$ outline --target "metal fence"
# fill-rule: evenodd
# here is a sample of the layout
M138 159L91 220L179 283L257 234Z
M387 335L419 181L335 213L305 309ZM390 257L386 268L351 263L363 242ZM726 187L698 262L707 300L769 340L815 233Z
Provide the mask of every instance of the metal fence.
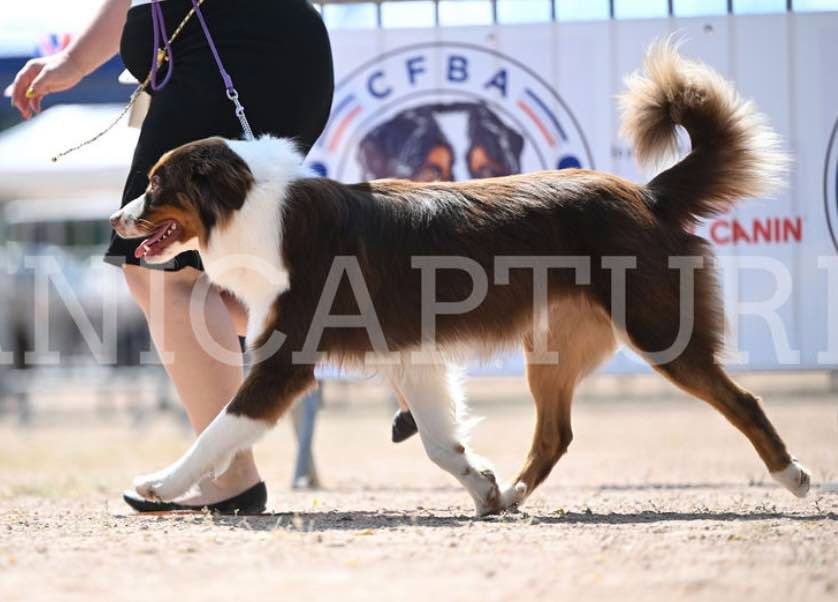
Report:
M838 0L379 0L369 1L347 0L320 0L313 3L321 10L327 22L338 19L337 11L344 12L350 10L355 12L355 26L378 27L389 27L387 20L388 9L396 5L410 5L412 16L423 15L414 25L421 26L444 26L450 24L459 25L463 22L446 23L446 12L461 10L467 6L475 20L481 24L495 24L517 20L512 15L524 9L531 15L533 20L547 21L663 17L668 16L697 16L708 15L770 13L802 11L838 11Z

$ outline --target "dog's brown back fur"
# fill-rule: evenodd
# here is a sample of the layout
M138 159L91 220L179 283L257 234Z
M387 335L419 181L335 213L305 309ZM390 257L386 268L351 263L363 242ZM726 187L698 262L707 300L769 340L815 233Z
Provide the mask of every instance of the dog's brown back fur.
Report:
M589 258L594 269L593 286L576 285L572 269L549 271L549 296L554 301L562 292L583 291L602 303L611 298L607 274L600 275L600 256L632 254L658 244L666 229L653 218L641 189L625 180L585 171L574 170L566 172L549 172L452 185L418 184L401 181L381 181L350 186L319 179L296 181L290 189L284 215L283 255L290 274L291 288L319 296L335 256L351 256L357 258L391 352L419 345L421 337L421 271L412 265L413 258L433 256L464 257L476 262L488 277L489 287L485 300L470 313L438 316L436 342L441 345L472 341L488 345L518 342L533 313L533 269L511 269L509 284L495 285L496 258L515 256L581 256ZM436 302L458 302L468 297L474 284L466 271L450 269L436 272ZM321 350L339 355L372 350L364 330L360 329L351 337L342 329L325 333ZM332 310L333 314L358 314L355 296L347 280L342 282Z

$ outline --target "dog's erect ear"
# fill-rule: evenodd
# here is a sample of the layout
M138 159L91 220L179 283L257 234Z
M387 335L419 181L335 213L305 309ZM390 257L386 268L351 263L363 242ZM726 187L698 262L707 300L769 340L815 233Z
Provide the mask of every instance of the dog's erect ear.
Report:
M217 218L223 218L226 212L240 209L254 181L253 175L245 162L222 141L213 140L195 146L191 154L190 161L191 181L200 210L214 213Z

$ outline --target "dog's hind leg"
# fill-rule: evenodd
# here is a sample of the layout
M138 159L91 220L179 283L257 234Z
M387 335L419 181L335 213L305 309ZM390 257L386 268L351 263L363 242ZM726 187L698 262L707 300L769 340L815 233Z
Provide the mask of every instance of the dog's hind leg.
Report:
M684 355L672 362L654 367L681 389L709 403L747 437L762 459L773 478L798 497L804 497L808 492L810 485L810 476L807 470L789 454L783 441L766 415L758 398L732 381L721 366L716 363L713 357L689 349Z
M404 364L395 370L391 378L402 392L415 419L423 445L429 458L440 467L454 476L468 491L473 498L478 516L495 513L501 511L499 487L493 471L486 461L472 452L469 447L463 395L456 368L443 363L425 364L410 363L407 356Z
M758 398L733 382L716 359L721 348L723 327L721 304L713 272L707 267L695 272L694 290L690 290L692 303L683 304L676 284L664 277L643 280L630 298L625 330L632 345L656 370L684 391L707 402L715 408L749 439L773 477L798 497L806 496L810 485L810 476L803 466L789 454L783 441L765 414ZM682 339L682 322L691 317L693 326ZM694 255L705 253L705 243L701 242L699 247L692 249Z
M558 352L558 362L549 361L534 350L531 339L525 340L526 371L529 387L536 403L536 424L530 451L523 467L511 485L502 491L502 504L507 507L519 504L545 479L568 448L573 437L571 425L571 404L576 385L612 353L616 343L611 323L604 311L592 305L582 297L563 299L551 308L547 338L548 352Z

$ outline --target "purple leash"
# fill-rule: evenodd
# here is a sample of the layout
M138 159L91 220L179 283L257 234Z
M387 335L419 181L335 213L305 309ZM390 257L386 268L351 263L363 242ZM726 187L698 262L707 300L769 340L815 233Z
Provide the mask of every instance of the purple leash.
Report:
M174 68L173 52L168 41L162 9L159 4L161 0L151 0L154 44L150 83L152 90L158 91L167 85L171 78ZM245 139L253 140L254 136L246 117L244 108L240 102L238 93L229 74L224 67L218 51L200 8L200 1L192 0L193 7L195 14L198 19L216 63L225 87L227 97L234 105L234 111L241 124ZM162 82L157 83L158 60L158 51L161 37L162 37L169 64L167 72Z
M170 80L173 73L174 65L173 55L165 27L165 23L162 10L159 4L159 0L154 0L151 7L153 27L153 53L150 79L150 83L152 90L156 91L160 90L167 85ZM161 63L160 57L158 56L161 32L166 55L169 61L168 70L162 82L158 83L157 78L158 69Z

